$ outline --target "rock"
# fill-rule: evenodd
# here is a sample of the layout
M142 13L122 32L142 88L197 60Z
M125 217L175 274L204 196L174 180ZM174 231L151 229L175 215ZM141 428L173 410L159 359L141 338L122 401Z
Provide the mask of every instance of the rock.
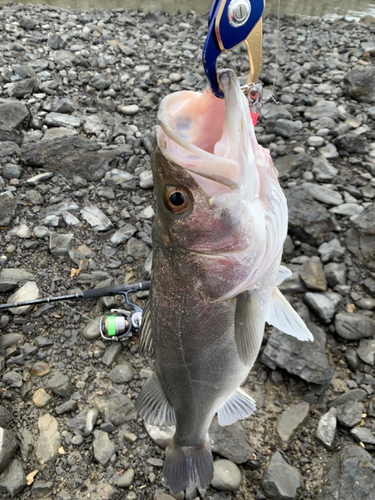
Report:
M0 226L10 226L16 214L17 202L13 195L10 192L6 191L0 194Z
M64 257L69 256L69 251L70 251L74 234L70 233L68 234L64 234L53 232L50 234L50 238L49 247L50 251L53 256Z
M129 366L124 364L121 364L116 366L109 372L108 376L112 381L112 382L120 384L123 383L128 383L133 377L133 371Z
M302 426L306 421L309 415L310 407L309 403L305 402L300 403L289 407L283 412L278 421L276 428L282 443L283 449L288 449L289 441L293 432Z
M49 388L56 394L64 398L68 398L72 395L74 391L74 387L69 377L60 372L56 372L52 377L49 382Z
M107 433L103 431L99 430L94 430L94 439L93 443L94 455L95 459L104 466L107 464L116 450L112 442L110 441Z
M14 97L18 99L22 98L29 94L32 94L37 87L41 84L37 78L33 77L34 78L28 78L11 84L7 89L7 93L10 97Z
M82 332L83 337L87 340L91 341L101 337L100 330L100 322L101 316L98 316L87 324Z
M312 323L306 324L314 337L314 342L302 342L293 337L283 333L274 328L266 346L261 356L261 362L273 370L277 367L287 370L291 374L298 376L312 384L325 386L330 383L333 373L325 353L326 335L322 329Z
M319 254L321 255L321 259L323 263L328 262L332 260L341 258L345 253L345 249L336 238L328 242L323 243L318 249Z
M138 113L139 109L140 108L136 105L134 104L132 105L126 105L128 106L120 105L118 108L118 112L126 116L129 115L134 115Z
M173 438L176 429L175 426L154 426L145 421L143 423L146 430L148 434L154 443L158 446L162 448L166 448L170 443ZM210 443L211 445L211 440Z
M92 77L89 82L89 85L97 90L104 90L108 89L111 84L111 79L109 75L104 73L105 74L97 74Z
M370 103L375 102L375 70L373 67L363 68L357 68L348 72L344 77L343 84L345 89L356 99L361 102Z
M79 133L75 130L73 130L62 127L56 127L54 128L48 129L45 133L43 137L43 140L47 141L48 140L56 139L61 137L68 136L76 135Z
M342 296L336 292L329 292L322 293L315 293L309 292L304 295L304 300L307 305L312 311L315 314L325 323L329 323L334 316L342 300Z
M214 473L211 485L218 490L231 491L235 491L240 487L241 483L241 472L239 468L232 462L224 459L214 460Z
M346 285L346 272L347 272L345 263L339 263L331 262L324 267L324 271L327 281L329 288L333 288L337 285Z
M375 271L375 204L372 204L363 211L353 222L355 229L348 231L346 243L349 250L370 269Z
M21 438L20 444L20 448L22 460L26 462L30 459L30 455L34 447L34 440L33 436L29 430L25 428L21 428L19 432L20 440Z
M338 170L330 164L324 154L323 148L319 151L324 155L314 160L314 163L312 168L312 172L314 175L316 181L321 182L328 182L332 180L337 174ZM335 145L329 145L331 146L337 151Z
M122 394L112 394L112 395L100 398L96 398L94 402L95 406L96 406L105 422L110 422L114 425L117 426L136 418L136 413L134 409L134 404L129 398Z
M49 467L52 466L56 459L58 454L58 449L60 448L62 439L58 427L58 423L56 419L49 414L45 414L39 418L38 422L39 432L40 433L36 445L35 453L38 460L41 464L45 464Z
M287 155L277 158L275 162L275 166L280 176L286 175L290 172L292 172L298 168L302 166L306 167L312 163L312 159L307 154L301 153L302 154Z
M6 100L0 100L0 128L9 129L15 129L19 128L24 121L29 117L29 111L26 105L18 101Z
M35 144L31 143L26 145L22 148L22 157L24 162L30 166L49 170L55 173L61 174L68 178L79 175L88 180L96 181L101 179L109 169L115 167L119 156L130 156L132 150L130 146L126 144L120 146L116 149L106 150L101 151L100 146L96 141L87 139L81 136L64 136L49 140L43 140Z
M137 260L143 258L147 258L150 252L149 246L141 240L139 240L136 238L132 237L128 242L126 251L128 256L132 257Z
M57 51L50 53L53 61L55 64L67 67L73 66L75 56L71 51L65 50L57 50Z
M373 494L373 488L375 477L375 461L369 453L356 445L343 446L344 447L332 457L327 466L325 472L321 491L316 498L316 500L337 500L338 491L340 494L340 500L351 500L355 498L357 500L369 500Z
M327 283L326 279L320 259L316 256L313 256L307 261L303 264L300 272L300 276L307 288L311 290L322 291L322 292L326 291L327 287Z
M102 359L102 363L109 367L115 362L121 353L122 351L122 344L119 342L112 342L107 346L103 356Z
M61 415L65 413L70 413L68 412L76 411L78 408L76 401L70 400L56 407L55 410L57 415Z
M243 463L249 460L254 452L254 450L250 443L247 432L244 427L243 423L238 421L228 426L219 426L217 418L216 416L213 420L209 429L209 441L213 452L218 454L237 464Z
M339 205L343 203L342 195L337 191L335 191L326 187L325 186L311 183L306 183L302 186L307 189L314 199L322 203L329 205Z
M360 340L359 346L357 350L357 353L359 357L363 362L372 366L374 366L375 362L375 340L373 339L364 339Z
M360 426L359 427L355 427L350 430L350 434L359 442L365 445L366 449L371 449L371 450L375 449L375 435L368 429L364 427Z
M80 118L62 113L57 113L53 112L46 115L45 120L46 124L50 126L60 126L67 127L65 126L75 127L79 127L81 123L81 122Z
M143 189L149 189L154 187L153 177L152 172L151 170L148 170L143 172L139 175L139 179L140 187Z
M326 414L322 416L320 420L317 428L316 435L317 439L329 450L331 450L336 431L337 421L336 417L337 413L337 408L331 408Z
M117 186L132 180L134 177L133 175L126 171L121 170L117 169L112 169L111 171L107 172L104 179L106 184L110 186Z
M365 210L362 206L355 203L343 203L343 204L337 207L330 209L330 212L340 215L345 216L351 216L355 215L360 214Z
M13 418L10 412L4 406L0 405L0 427L6 429L10 426L9 425L13 420Z
M301 478L299 472L287 463L283 458L281 454L277 451L272 456L263 475L262 482L262 486L269 500L292 500L297 498L297 491L301 484Z
M106 231L112 227L112 223L104 213L95 205L90 205L85 207L81 211L81 215L84 220L86 220L95 231Z
M0 475L0 490L5 492L11 496L11 498L17 498L20 493L22 492L26 485L26 478L24 470L20 462L15 458L9 465Z
M19 179L21 176L22 170L20 166L16 164L8 163L3 167L2 176L3 178L11 180L12 179Z
M20 334L13 333L9 334L3 334L0 338L0 347L6 348L21 342L22 341L24 341L24 335Z
M133 482L135 477L135 473L134 469L128 469L120 476L117 482L117 486L123 488L128 488Z
M329 403L329 406L332 407L336 408L341 405L351 402L357 403L361 401L366 398L367 394L366 390L360 389L353 389L346 392L337 398L333 401Z
M96 408L92 408L88 410L86 417L85 425L83 433L84 438L85 437L89 436L92 432L93 430L99 414L98 410Z
M18 303L26 301L31 301L35 300L39 298L39 290L37 284L34 282L27 282L12 295L8 298L10 304L15 302ZM15 315L20 315L29 313L33 309L34 305L26 305L28 306L15 307L8 310Z
M299 188L293 191L288 198L289 222L289 231L290 235L308 243L314 245L322 243L324 239L328 239L332 230L336 229L335 221L331 217L327 209L313 199L311 195L304 189Z
M41 498L45 497L50 493L52 492L53 486L53 482L51 481L46 482L38 481L34 481L32 485L32 496L35 498Z
M375 333L375 321L368 317L361 314L349 313L340 313L336 315L335 324L336 332L343 338L347 340L355 340L372 337Z
M23 384L23 380L21 375L19 373L12 370L12 371L9 372L3 375L3 382L10 387L20 388Z
M110 240L112 244L116 246L123 242L128 240L135 234L137 230L135 227L130 224L127 224L121 228L114 233L111 237Z
M35 392L32 399L34 405L38 408L42 408L50 403L53 399L51 395L46 392L44 388L40 388L35 391Z
M337 419L342 426L348 427L352 427L360 423L362 419L362 415L364 412L364 405L361 403L349 401L347 403L339 405L337 408Z
M11 460L18 447L18 442L11 431L7 429L0 427L0 474L7 467Z

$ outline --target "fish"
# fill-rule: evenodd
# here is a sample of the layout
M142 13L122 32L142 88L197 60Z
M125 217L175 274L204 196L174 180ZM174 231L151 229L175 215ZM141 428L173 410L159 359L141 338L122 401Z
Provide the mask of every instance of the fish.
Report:
M154 372L142 389L134 405L138 413L147 423L158 426L176 426L175 434L166 454L163 471L171 493L177 493L191 486L207 488L213 478L213 460L209 442L208 431L213 418L217 413L219 425L226 426L250 416L256 409L255 400L241 387L259 354L266 322L303 341L314 339L305 324L279 290L278 285L292 273L280 263L287 230L288 211L286 199L279 184L276 171L269 152L257 143L248 101L242 91L236 74L231 70L221 70L218 76L225 98L217 99L208 88L203 93L187 91L174 93L164 98L159 108L156 144L151 158L157 206L152 230L153 250L153 263L149 301L145 307L140 335L140 351L154 356Z

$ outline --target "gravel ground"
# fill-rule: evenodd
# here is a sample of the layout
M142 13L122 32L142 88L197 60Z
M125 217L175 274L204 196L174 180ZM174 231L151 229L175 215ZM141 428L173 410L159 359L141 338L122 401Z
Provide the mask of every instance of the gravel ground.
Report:
M257 414L243 422L221 429L214 420L210 435L216 459L214 485L207 490L187 489L185 499L267 499L374 500L375 482L375 317L375 67L375 18L367 16L357 23L347 19L283 16L278 34L276 17L270 14L264 22L264 64L260 79L269 90L276 79L275 100L264 105L256 130L259 143L271 150L289 204L289 230L283 261L294 273L280 288L309 325L315 337L314 343L302 343L273 329L267 329L260 356L244 387L257 401ZM189 11L185 16L120 10L77 10L7 3L0 5L0 298L1 302L63 294L92 287L134 282L150 278L152 254L151 227L155 207L150 160L158 106L163 96L179 90L203 90L206 84L200 57L206 34L206 18ZM112 307L123 305L119 297L68 304L48 305L0 313L0 498L169 500L162 472L164 448L172 429L146 428L134 412L133 403L152 368L152 359L140 357L135 336L123 345L100 340L97 319ZM248 66L245 48L220 56L224 65L245 76ZM140 292L133 298L143 307L148 293Z

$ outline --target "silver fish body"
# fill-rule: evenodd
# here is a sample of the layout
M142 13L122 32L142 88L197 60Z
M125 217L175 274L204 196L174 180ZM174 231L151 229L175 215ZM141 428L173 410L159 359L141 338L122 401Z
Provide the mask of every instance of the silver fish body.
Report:
M254 363L261 345L265 321L304 340L310 339L311 335L303 323L277 289L277 285L288 273L280 264L287 223L286 201L277 180L277 174L268 153L256 143L248 105L234 73L228 70L219 76L225 93L225 104L212 96L192 93L174 95L162 105L159 114L158 144L152 156L152 164L157 203L157 211L153 227L154 260L150 297L143 320L140 343L142 350L154 354L155 372L143 388L136 404L139 414L153 425L176 425L176 432L164 462L164 474L171 491L176 493L191 485L207 487L213 476L213 462L208 440L208 430L214 415L218 413L219 425L227 425L247 417L255 410L255 402L240 387ZM207 134L209 123L213 123L213 144Z

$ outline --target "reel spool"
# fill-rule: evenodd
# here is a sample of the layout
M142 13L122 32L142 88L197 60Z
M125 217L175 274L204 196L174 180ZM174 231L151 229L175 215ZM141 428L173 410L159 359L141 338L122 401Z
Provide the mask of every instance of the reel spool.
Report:
M116 309L110 310L110 314L103 315L100 320L100 332L103 339L109 341L122 341L132 336L132 330L134 329L131 312L124 310ZM138 324L135 328L139 328ZM116 312L116 315L111 314Z

